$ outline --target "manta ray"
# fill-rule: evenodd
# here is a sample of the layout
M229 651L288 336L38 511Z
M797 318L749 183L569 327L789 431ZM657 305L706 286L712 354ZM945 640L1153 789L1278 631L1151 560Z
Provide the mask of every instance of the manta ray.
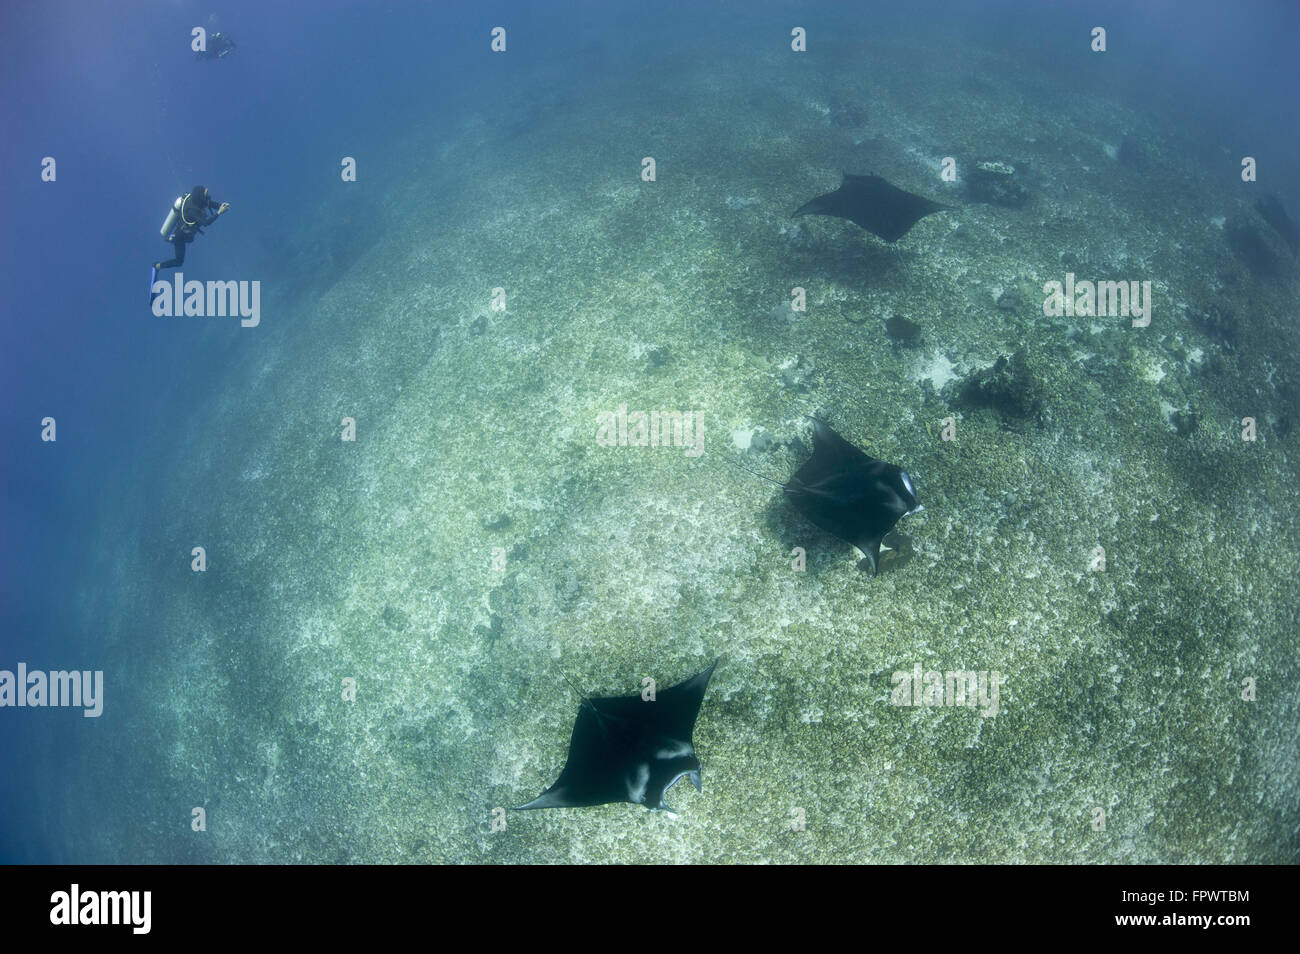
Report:
M826 215L847 219L889 243L893 243L902 237L923 217L954 208L897 188L878 175L861 176L844 173L841 185L837 190L814 198L795 211L795 217L811 214Z
M718 660L706 669L681 683L657 692L651 701L640 695L590 698L583 696L572 732L566 764L555 783L535 799L515 810L569 807L587 807L616 802L628 802L671 813L665 795L683 776L702 791L701 764L693 747L693 728L709 682Z
M814 418L814 453L782 487L786 497L795 508L817 526L857 547L866 554L874 574L878 573L880 542L901 518L922 510L910 475L899 467L871 457L852 445L822 421Z

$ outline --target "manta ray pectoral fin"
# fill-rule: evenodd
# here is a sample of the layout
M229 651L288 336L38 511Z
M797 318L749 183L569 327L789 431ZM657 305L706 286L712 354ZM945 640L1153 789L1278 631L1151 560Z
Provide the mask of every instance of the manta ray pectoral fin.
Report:
M674 809L666 801L667 788L664 793L660 798L658 804L654 806L647 805L651 810L663 812L668 815L671 819L676 820L678 816Z
M871 565L873 576L877 576L879 572L879 559L880 547L883 536L867 540L856 542L854 545L864 552Z
M567 803L562 794L555 791L549 791L544 793L537 798L521 806L517 806L512 809L518 811L558 807L565 807Z
M702 780L700 770L697 769L680 773L670 780L663 790L658 805L654 806L655 810L664 811L676 817L673 811L666 801L666 794L683 778L688 778L697 790L702 792Z

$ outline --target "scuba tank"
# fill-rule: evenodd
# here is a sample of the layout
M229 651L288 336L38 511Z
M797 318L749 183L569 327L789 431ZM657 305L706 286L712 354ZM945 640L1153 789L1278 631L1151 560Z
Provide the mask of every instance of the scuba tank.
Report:
M177 197L160 231L161 236L165 239L168 239L174 231L180 216L181 209L184 201L184 197Z

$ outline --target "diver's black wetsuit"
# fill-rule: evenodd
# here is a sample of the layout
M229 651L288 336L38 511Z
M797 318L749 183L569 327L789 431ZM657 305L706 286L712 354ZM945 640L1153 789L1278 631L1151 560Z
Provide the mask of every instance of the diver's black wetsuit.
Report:
M170 239L176 251L176 257L168 261L159 263L159 270L179 266L184 262L187 243L192 242L198 231L216 221L220 205L208 193L206 205L201 206L192 193L183 204L180 215L180 223ZM204 216L211 209L211 215Z

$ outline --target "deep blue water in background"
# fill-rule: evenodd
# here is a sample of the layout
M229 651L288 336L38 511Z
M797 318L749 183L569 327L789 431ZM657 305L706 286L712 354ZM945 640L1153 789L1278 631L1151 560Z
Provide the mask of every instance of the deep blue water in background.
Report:
M788 43L788 27L858 19L864 30L966 35L973 45L1022 48L1027 59L1078 71L1081 87L1095 81L1106 94L1181 111L1204 127L1208 144L1228 143L1234 154L1285 156L1286 170L1265 170L1292 211L1300 210L1300 126L1296 122L1300 3L1000 3L656 4L639 13L631 3L314 3L310 5L264 3L55 3L6 3L0 17L0 431L5 491L0 516L0 667L103 668L94 624L77 611L101 581L94 530L105 514L129 507L149 519L150 450L162 435L182 433L194 409L221 392L224 367L258 346L259 336L222 323L161 323L145 310L148 263L170 255L157 232L173 197L201 181L232 213L190 247L185 272L272 280L261 268L261 251L302 240L294 209L338 182L340 156L358 156L367 190L413 173L386 160L384 148L411 127L436 126L449 104L481 101L489 114L502 96L536 97L529 72L594 42L628 51L600 60L609 69L654 59L672 43L722 58L757 29L772 29L772 44ZM0 861L65 861L41 829L42 793L57 785L79 785L93 805L95 783L61 762L60 754L113 725L68 712L0 710ZM222 62L196 62L187 44L193 25L229 31L239 44ZM1081 38L1097 23L1109 28L1111 52L1101 64ZM488 29L500 23L511 28L509 56L488 55ZM48 414L58 420L58 444L39 441L39 421ZM1063 56L1054 37L1064 29L1081 35L1073 54ZM58 182L39 179L44 155L58 160ZM1124 46L1133 35L1156 38L1139 52ZM599 80L575 73L575 86Z
M189 412L222 388L222 365L258 343L217 326L166 326L146 308L149 261L171 257L157 232L173 197L202 181L233 213L189 248L183 271L260 276L252 239L271 245L294 242L294 205L337 182L339 156L368 154L411 123L436 123L440 102L465 94L474 34L482 24L442 5L321 3L308 16L273 4L173 5L70 2L5 5L0 28L3 116L3 318L0 360L3 414L5 503L0 516L0 657L38 667L102 668L94 630L82 628L72 609L95 556L86 550L102 512L148 500L105 499L103 491L165 429L183 429ZM95 720L43 719L39 713L7 709L0 723L0 751L16 752L27 769L5 773L0 781L0 858L33 861L48 858L28 827L44 788L59 781L48 755L71 748ZM220 62L197 62L188 46L194 25L230 32L239 48ZM57 445L34 440L46 415L58 420ZM58 182L39 182L40 160L57 159ZM383 176L383 155L369 156L367 175ZM525 69L535 55L523 50L509 68Z

